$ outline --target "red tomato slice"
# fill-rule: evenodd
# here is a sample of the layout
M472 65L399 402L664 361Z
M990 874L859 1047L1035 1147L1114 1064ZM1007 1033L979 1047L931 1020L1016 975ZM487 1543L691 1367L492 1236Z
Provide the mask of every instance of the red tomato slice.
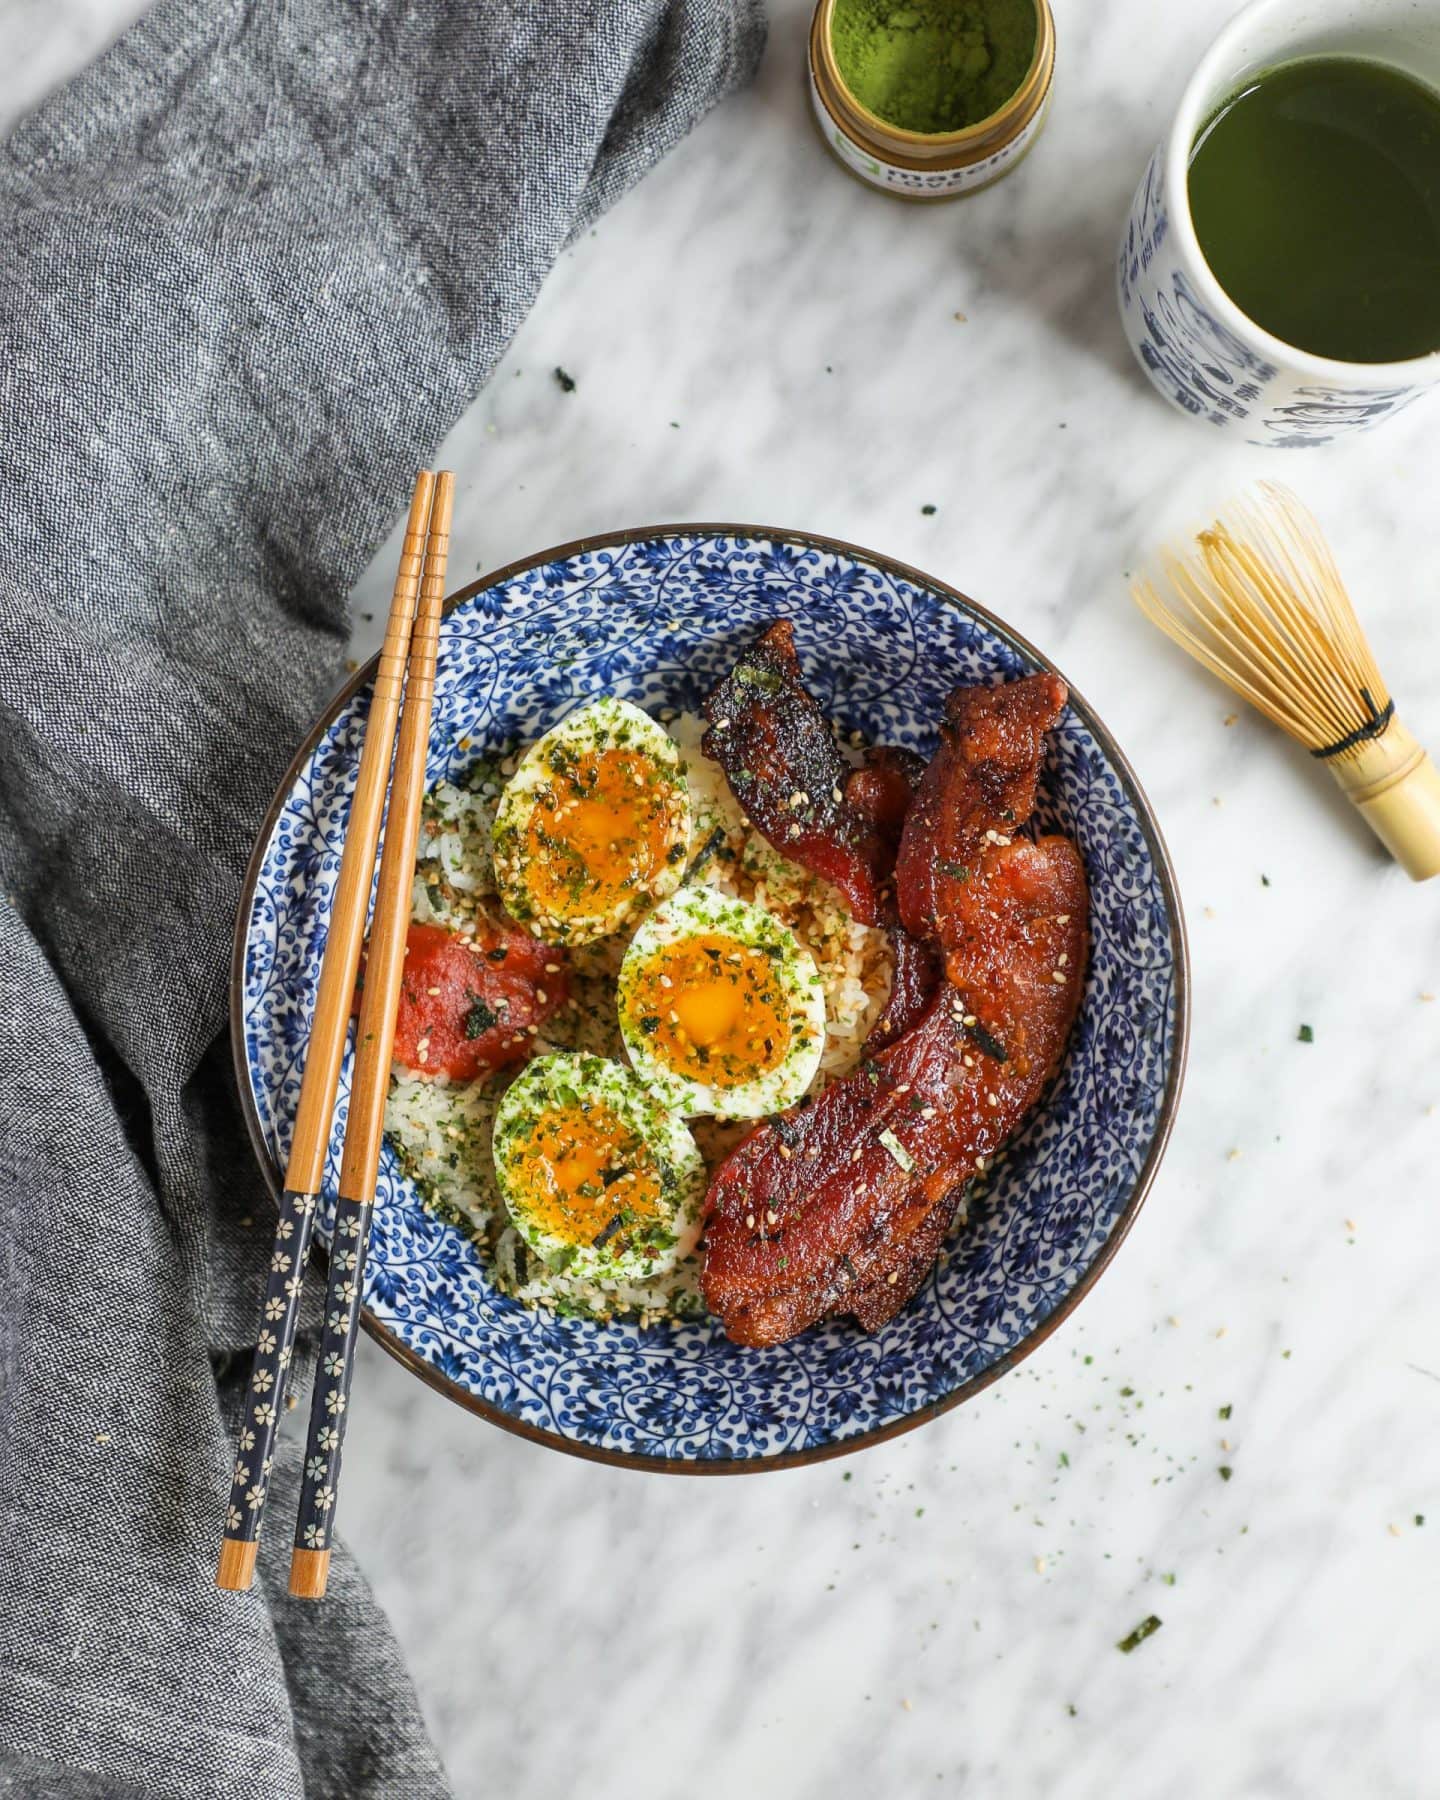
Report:
M466 1080L530 1056L534 1042L530 1027L541 1025L564 1004L570 991L564 951L539 942L526 931L481 920L473 938L435 925L413 924L409 927L395 1034L394 1059L414 1072Z

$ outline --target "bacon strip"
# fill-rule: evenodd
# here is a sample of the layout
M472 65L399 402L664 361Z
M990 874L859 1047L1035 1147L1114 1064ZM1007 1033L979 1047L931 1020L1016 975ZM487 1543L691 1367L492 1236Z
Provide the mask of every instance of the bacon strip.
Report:
M790 621L772 623L705 699L704 712L709 724L700 748L723 768L732 789L751 823L782 854L837 885L857 919L871 925L882 923L882 885L893 864L899 824L909 800L904 764L874 763L869 771L855 771L840 753L826 715L803 684ZM904 794L897 816L894 800Z
M733 1340L750 1346L780 1343L827 1315L852 1313L871 1331L889 1319L918 1290L948 1232L966 1182L1010 1136L1038 1098L1062 1052L1080 997L1087 944L1085 876L1078 852L1066 839L987 846L981 857L992 907L987 934L994 953L985 991L966 994L946 982L920 1025L813 1102L756 1128L720 1166L707 1194L703 1283L706 1301Z
M922 778L905 819L894 875L901 924L916 938L938 941L949 959L970 931L970 920L984 914L985 898L976 877L983 865L982 851L1028 820L1034 807L1043 740L1063 712L1069 693L1060 677L1042 673L993 687L958 688L948 698L939 747ZM951 979L964 986L969 970L950 968Z
M838 885L858 920L886 928L891 943L893 971L890 998L865 1045L872 1052L894 1041L922 1017L939 977L939 962L929 948L901 926L890 881L908 812L926 766L916 753L889 745L869 749L862 767L854 769L838 751L828 719L803 683L790 622L782 620L768 628L706 700L705 713L712 724L702 740L702 751L720 763L747 817L781 853Z

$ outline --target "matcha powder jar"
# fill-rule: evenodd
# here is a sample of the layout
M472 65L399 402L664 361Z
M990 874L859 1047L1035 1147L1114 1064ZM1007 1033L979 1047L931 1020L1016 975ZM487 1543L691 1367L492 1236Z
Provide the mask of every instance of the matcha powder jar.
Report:
M819 0L811 27L809 61L812 102L824 142L844 167L870 185L911 200L953 199L987 185L1016 165L1039 133L1048 99L1054 62L1054 23L1046 0Z

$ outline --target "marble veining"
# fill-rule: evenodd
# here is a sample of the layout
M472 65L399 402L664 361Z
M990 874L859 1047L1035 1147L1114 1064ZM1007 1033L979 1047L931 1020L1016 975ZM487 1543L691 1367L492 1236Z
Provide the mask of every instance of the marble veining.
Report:
M456 583L538 548L620 525L703 519L794 525L875 546L964 588L1055 657L1111 726L1157 808L1188 904L1195 983L1189 1084L1165 1166L1127 1245L1078 1314L1018 1371L936 1425L838 1464L755 1478L691 1482L584 1465L508 1437L449 1405L368 1344L357 1374L339 1522L391 1612L460 1795L547 1800L893 1797L1411 1800L1439 1792L1440 1348L1433 1280L1440 1079L1440 899L1387 864L1326 777L1198 672L1133 613L1123 579L1154 538L1262 475L1291 480L1325 524L1411 728L1440 748L1440 644L1433 625L1436 399L1359 439L1302 455L1250 449L1166 409L1134 365L1115 311L1113 256L1133 191L1191 68L1231 8L1226 0L1157 9L1142 0L1059 0L1053 113L1031 157L994 189L947 207L910 208L849 181L826 157L805 109L803 0L771 0L772 39L756 88L728 103L558 266L505 364L444 447L461 480L453 565ZM132 7L109 0L13 5L10 30L48 41L7 68L11 113L110 36ZM357 655L374 648L395 542L357 591ZM1151 1612L1164 1626L1128 1657L1113 1645Z

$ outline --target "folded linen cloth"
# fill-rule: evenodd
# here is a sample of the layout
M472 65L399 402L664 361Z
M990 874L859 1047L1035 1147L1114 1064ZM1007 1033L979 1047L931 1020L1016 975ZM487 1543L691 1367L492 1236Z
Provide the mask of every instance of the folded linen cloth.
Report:
M239 1123L223 1033L229 932L251 839L293 746L339 672L349 589L403 508L414 473L492 369L557 252L755 65L763 35L756 0L163 0L95 66L30 118L0 152L0 1794L421 1797L446 1791L394 1641L353 1563L338 1555L323 1607L283 1595L300 1430L287 1432L257 1590L239 1598L211 1585L232 1452L225 1411L246 1377L274 1216Z

